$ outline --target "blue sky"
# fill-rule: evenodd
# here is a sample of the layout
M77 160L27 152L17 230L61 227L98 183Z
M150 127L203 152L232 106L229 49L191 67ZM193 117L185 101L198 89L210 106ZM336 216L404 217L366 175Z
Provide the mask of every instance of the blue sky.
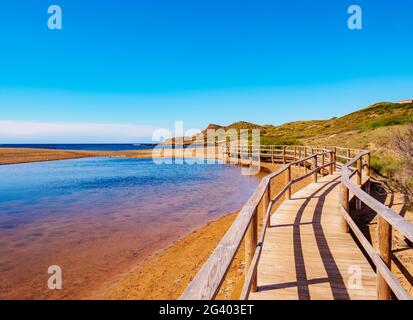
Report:
M320 119L345 114L378 101L393 101L413 96L413 18L413 2L404 0L387 1L383 0L245 1L217 0L141 0L131 1L30 0L18 1L5 0L0 3L0 126L0 142L111 142L150 141L151 129L161 127L173 128L175 120L183 120L186 128L203 128L209 123L228 124L241 119L262 124L278 124L289 121L308 119ZM47 7L52 4L61 5L63 12L63 30L50 31L47 27ZM347 26L347 7L357 3L363 10L363 30L350 31ZM109 135L93 134L102 128L108 128ZM60 125L64 127L57 136L53 130ZM122 134L126 129L134 132L129 135ZM31 128L19 135L20 128Z

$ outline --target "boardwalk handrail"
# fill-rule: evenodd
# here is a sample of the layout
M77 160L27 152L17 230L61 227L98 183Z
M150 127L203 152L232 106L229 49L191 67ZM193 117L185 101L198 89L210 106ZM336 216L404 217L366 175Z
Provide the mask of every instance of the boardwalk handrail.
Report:
M257 254L257 236L258 226L257 222L259 205L262 201L263 212L267 212L263 226L263 233L260 238L264 237L266 227L269 221L269 214L274 203L283 195L287 192L287 197L291 197L291 186L295 183L303 179L312 175L315 182L317 179L317 173L327 167L330 167L330 172L334 172L334 156L332 150L316 147L312 147L308 156L308 147L302 146L294 146L295 157L293 162L287 163L275 172L263 178L253 194L243 207L233 223L216 248L200 270L180 298L186 300L209 300L215 298L236 254L244 239L248 242L246 245L246 270L251 268L256 270L256 258L254 258ZM270 200L271 194L271 183L273 179L283 173L286 173L286 184L282 191L275 197ZM300 164L305 167L306 174L294 180L291 180L291 166ZM292 158L286 156L286 147L282 145L283 149L283 161L285 162ZM249 286L256 286L256 277L252 276L249 282ZM311 159L311 171L307 172L308 166ZM324 163L326 158L330 160L328 163ZM321 162L317 160L318 157L322 159ZM273 151L275 146L270 146ZM300 157L298 157L298 149L299 151ZM302 153L306 156L301 157ZM312 153L314 151L319 153Z
M391 272L391 263L392 227L397 230L409 240L413 242L413 224L408 221L364 191L363 188L370 189L370 151L362 150L342 166L341 177L342 186L341 184L342 193L341 202L343 218L343 231L347 232L351 229L363 248L369 256L376 267L377 273L377 295L378 299L391 299L391 290L399 300L412 300L412 298L406 291L400 283ZM350 215L349 196L350 191L356 199L358 208L363 203L376 212L378 216L378 236L379 252L377 252L363 234ZM350 173L350 166L357 163L357 171ZM363 168L367 167L367 179L363 182ZM357 174L357 184L350 179L355 173Z
M311 176L316 183L318 173L334 173L336 168L341 169L341 188L342 228L344 232L352 231L376 267L377 273L377 299L390 299L392 290L398 299L406 300L411 298L391 272L391 227L398 229L408 240L413 241L413 225L393 211L369 195L370 185L370 151L364 150L336 147L280 146L262 146L259 150L260 158L271 158L272 163L281 160L284 165L276 171L263 178L253 194L243 207L235 220L218 245L179 299L188 300L215 299L243 240L245 240L245 263L246 277L240 299L248 299L250 292L257 291L257 267L261 255L267 227L269 224L274 204L283 196L290 200L292 184ZM360 210L362 202L375 211L378 215L379 252L377 252L365 237L351 217L350 212L350 191L356 199L356 205ZM271 198L272 180L284 173L286 174L285 184L279 193ZM304 167L306 173L291 180L291 169L293 165ZM249 153L253 151L250 147L236 148L235 157L242 165L241 154L245 152ZM263 226L258 238L258 214L260 210L263 216ZM366 177L363 182L363 169L365 169ZM357 183L351 181L355 174ZM226 147L227 159L230 150Z

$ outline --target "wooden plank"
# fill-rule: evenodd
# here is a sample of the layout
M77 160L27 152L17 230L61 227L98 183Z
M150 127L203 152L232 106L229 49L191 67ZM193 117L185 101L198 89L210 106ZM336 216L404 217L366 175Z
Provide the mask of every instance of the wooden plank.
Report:
M340 227L341 210L338 204L338 174L333 174L323 178L317 184L317 172L325 173L324 168L329 167L329 173L334 172L332 164L342 169L342 181L348 189L348 198L355 196L362 201L366 201L363 197L366 193L356 186L348 172L358 174L358 182L364 184L362 180L362 170L365 166L369 178L369 157L363 167L362 157L369 155L368 151L334 148L334 156L331 148L311 147L311 156L307 156L307 147L294 147L294 150L289 150L284 146L277 146L277 155L274 154L274 146L255 150L264 158L271 158L271 162L275 162L275 157L282 160L285 165L274 173L264 178L254 193L242 209L239 215L218 246L183 294L181 299L213 299L217 293L232 261L247 231L246 262L247 267L251 265L247 273L247 282L242 294L248 297L248 291L254 291L256 286L255 277L260 271L255 267L270 268L262 274L264 280L272 279L281 270L287 272L299 268L306 270L310 278L293 279L291 283L296 283L296 292L280 282L287 297L306 297L312 295L319 298L325 297L342 298L370 298L371 288L375 288L375 278L364 279L364 288L369 288L368 293L346 287L344 271L355 262L363 273L371 274L371 269L348 234L342 234ZM306 172L312 158L312 169L309 175L313 174L314 182L303 191L297 192L291 200L287 199L277 212L278 224L274 226L271 219L270 227L264 228L258 244L256 223L258 204L262 203L261 208L269 214L268 199L269 187L273 178L286 171L286 185L271 203L277 200L295 183L301 180L304 176L291 180L291 166L303 164ZM405 293L399 288L398 283L374 251L370 254L384 280L392 289L398 297L406 298ZM413 235L413 229L403 221L391 215L389 211L381 210L379 215L392 226L397 225L402 234L408 239ZM336 162L337 149L346 151L349 162L345 165ZM250 153L249 148L236 148L235 158L243 160L241 153ZM301 260L297 261L297 249L294 245L297 239L304 243L300 248ZM297 148L304 151L305 158L295 161L297 156ZM274 264L274 261L283 256L288 260L280 264ZM264 255L264 248L274 250L272 254ZM288 239L299 229L298 238ZM355 162L357 162L357 169L349 169ZM366 205L372 206L371 199L367 199ZM326 196L319 196L319 192L326 192ZM351 159L351 153L360 154ZM264 237L268 229L268 235L264 244ZM272 297L266 291L263 296ZM325 156L330 161L325 165ZM277 280L290 280L287 273L287 278ZM277 237L274 238L273 232L277 232ZM269 219L265 218L264 227ZM314 254L316 248L320 254ZM267 256L272 259L265 262ZM325 267L320 270L320 263ZM263 261L259 260L263 253Z
M397 298L401 300L412 300L412 298L404 289L381 258L376 252L375 250L365 237L358 227L347 212L343 211L342 213L345 218L349 224L351 229L375 265L379 274L377 278L381 277L389 286L393 291Z
M388 222L392 227L396 229L412 242L413 240L413 224L405 219L383 204L358 187L357 185L348 178L348 169L345 165L342 168L342 180L353 194L365 204L373 210L380 216Z
M391 269L391 257L392 237L392 233L391 226L382 217L378 217L378 239L380 256L388 268ZM380 300L391 300L391 292L390 287L379 271L377 279L377 298Z
M268 187L271 179L281 174L287 169L289 165L284 165L275 172L263 178L254 193L243 207L232 225L201 269L179 299L186 300L207 300L214 299L239 248L257 207Z
M330 221L341 221L341 210L338 202L339 176L335 174L320 178L318 183L311 184L293 195L291 200L284 202L272 216L270 227L267 232L258 267L258 283L257 292L249 294L251 299L376 299L376 277L371 267L349 234L341 233L340 223L330 223ZM354 288L348 285L351 281L349 271L354 264L362 271L362 288ZM309 218L302 224L304 215ZM328 204L329 209L325 210L324 204ZM288 225L284 226L287 221Z

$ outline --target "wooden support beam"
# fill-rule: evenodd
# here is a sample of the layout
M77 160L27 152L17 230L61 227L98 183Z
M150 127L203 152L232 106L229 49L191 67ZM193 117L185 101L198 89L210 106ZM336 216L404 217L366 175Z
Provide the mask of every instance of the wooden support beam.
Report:
M330 174L334 174L334 169L335 171L334 164L334 152L332 152L334 151L330 152Z
M304 147L304 158L307 158L307 147ZM307 174L307 162L305 161L303 162L305 169L305 174Z
M344 211L348 213L350 213L349 204L349 190L347 186L343 183L341 185L341 190L342 194L341 199L341 205ZM341 228L342 232L347 233L349 232L349 226L343 215L342 214L341 221Z
M272 181L270 178L268 185L267 190L266 188L266 193L267 201L265 211L263 213L263 227L269 227L270 222L270 218L266 223L265 219L265 215L266 211L268 208L270 204L271 196L271 187Z
M317 155L314 155L313 159L312 157L312 168L314 171L317 167ZM313 175L313 182L315 182L316 184L317 180L317 171L315 171Z
M230 163L230 143L228 140L226 143L226 162L229 163Z
M378 218L378 236L379 252L380 256L389 269L391 270L391 261L392 239L392 229L389 223L380 216ZM377 274L377 296L378 300L391 300L391 290L389 286L379 271Z
M371 156L369 152L366 156L366 176L369 177L371 176Z
M284 146L283 145L282 150L283 164L287 163L286 162L286 147Z
M256 248L257 244L258 236L258 218L257 211L256 208L245 236L245 270L248 271L251 265ZM251 282L252 283L251 288L251 292L257 292L257 275L256 272ZM246 276L248 272L245 272Z
M357 159L357 183L360 187L362 184L362 159L361 157L358 161Z
M371 176L371 157L369 152L365 157L366 167L366 176L369 177ZM365 187L366 187L365 191L369 194L371 193L371 181L369 180L366 185Z
M274 164L274 146L272 146L271 149L271 154L272 164Z
M357 185L360 186L362 185L362 158L361 158L357 160ZM361 210L362 206L362 204L361 200L357 198L356 201L356 208L357 210Z
M324 171L325 159L325 155L324 153L321 155L322 159L321 164L322 162L322 169L320 171L321 176L324 176Z
M292 165L288 166L288 168L285 172L285 180L286 186L291 180L291 166ZM291 198L291 186L287 189L286 194L286 200L290 200Z

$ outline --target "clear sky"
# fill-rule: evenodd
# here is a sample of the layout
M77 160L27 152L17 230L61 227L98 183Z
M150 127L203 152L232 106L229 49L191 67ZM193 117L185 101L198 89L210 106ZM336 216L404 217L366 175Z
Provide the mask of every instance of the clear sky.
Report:
M203 129L209 123L228 124L235 121L244 120L262 124L277 124L295 120L328 118L345 114L378 101L393 101L413 96L413 2L405 0L298 0L129 0L55 0L51 1L37 0L1 0L0 8L0 142L111 142L150 141L153 128L164 127L173 128L175 120L183 120L186 129L195 128ZM49 30L47 26L47 7L52 4L60 5L63 11L63 30ZM347 7L357 3L363 10L363 29L355 31L347 27Z

